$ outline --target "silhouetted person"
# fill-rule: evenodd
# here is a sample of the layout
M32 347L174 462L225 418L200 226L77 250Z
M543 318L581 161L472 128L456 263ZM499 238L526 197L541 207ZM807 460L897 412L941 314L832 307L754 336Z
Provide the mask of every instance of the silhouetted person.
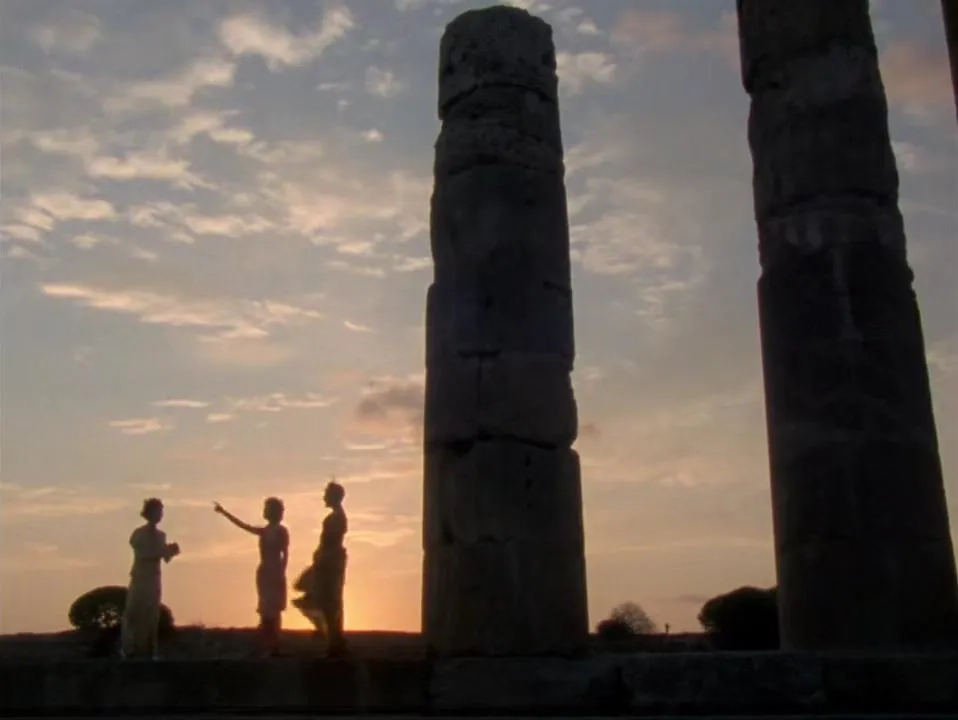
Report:
M134 555L125 607L121 622L121 653L124 658L141 657L157 658L158 653L158 629L162 595L161 570L161 561L168 562L181 552L177 543L167 544L165 533L158 528L164 513L163 503L158 499L150 498L144 502L141 515L147 522L133 531L129 541Z
M240 520L226 510L218 503L214 503L214 510L242 529L259 537L260 562L256 572L256 584L258 600L257 612L260 617L260 629L265 651L269 654L276 654L279 650L282 612L287 608L287 595L286 570L288 564L289 536L287 529L281 524L284 516L284 505L280 499L271 496L264 501L263 516L267 523L264 527L252 526Z
M343 594L347 556L344 544L344 537L348 528L347 518L342 506L345 496L345 489L334 481L327 485L324 495L324 502L331 510L324 520L319 545L314 553L312 565L303 572L296 584L296 589L304 593L302 597L294 599L293 603L328 640L328 655L339 655L345 651L343 628Z

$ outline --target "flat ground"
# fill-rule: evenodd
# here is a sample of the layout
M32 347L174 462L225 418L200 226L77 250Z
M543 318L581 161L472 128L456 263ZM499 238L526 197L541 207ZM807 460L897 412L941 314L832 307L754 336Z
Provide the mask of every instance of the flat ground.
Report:
M256 630L249 628L220 628L185 627L178 628L173 638L161 645L162 654L171 659L216 659L245 658L258 655L259 649ZM77 633L71 631L51 634L21 634L0 636L0 660L53 661L87 657L87 650ZM418 659L426 656L425 644L419 634L389 631L347 632L347 641L352 652L362 658ZM604 643L593 637L596 648L608 652L649 651L669 652L706 649L702 635L650 635L623 642ZM309 631L284 631L282 639L282 651L284 655L306 657L321 655L324 649L321 641L317 641Z

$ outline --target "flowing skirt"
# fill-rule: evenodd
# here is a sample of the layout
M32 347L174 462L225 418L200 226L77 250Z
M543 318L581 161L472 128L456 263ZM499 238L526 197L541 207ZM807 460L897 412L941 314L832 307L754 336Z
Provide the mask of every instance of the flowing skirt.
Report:
M301 597L294 599L293 603L314 626L318 632L328 638L341 638L343 619L343 594L346 565L346 552L342 548L331 551L320 550L314 556L313 564L304 570L295 584L295 589L303 593Z
M158 649L157 639L161 604L161 577L158 569L144 568L132 574L121 624L121 646L124 657L145 656L155 656Z
M257 613L264 618L271 619L278 618L287 607L287 586L285 573L282 567L277 565L262 564L257 567L256 578L258 600Z

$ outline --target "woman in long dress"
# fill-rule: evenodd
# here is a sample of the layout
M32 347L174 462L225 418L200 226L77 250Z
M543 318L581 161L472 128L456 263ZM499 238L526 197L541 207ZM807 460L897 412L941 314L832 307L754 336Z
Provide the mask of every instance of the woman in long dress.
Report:
M287 607L287 590L286 573L289 549L289 534L282 522L284 515L284 505L280 499L271 496L264 501L263 517L267 524L261 527L249 525L228 512L218 503L213 504L215 511L225 517L236 526L258 537L260 560L256 573L256 584L258 601L257 612L260 617L260 630L265 652L274 656L279 651L282 613Z
M121 653L124 658L143 657L156 658L158 653L158 629L162 596L161 561L168 562L181 552L177 543L168 544L165 533L157 527L163 519L164 510L162 502L154 497L144 501L141 515L147 522L133 531L129 541L134 555L127 596L121 623Z
M347 556L344 544L344 537L348 529L347 518L343 508L345 491L341 484L331 482L327 485L324 495L324 502L331 511L324 519L319 545L314 553L312 565L303 572L295 585L295 589L304 593L301 597L294 599L293 603L314 625L318 633L326 637L328 643L327 650L330 655L342 654L345 650L343 627L343 594Z

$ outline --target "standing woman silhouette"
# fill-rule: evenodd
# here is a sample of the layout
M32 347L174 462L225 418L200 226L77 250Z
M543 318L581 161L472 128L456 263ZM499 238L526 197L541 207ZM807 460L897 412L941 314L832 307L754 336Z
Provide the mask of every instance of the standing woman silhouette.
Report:
M260 617L260 633L266 655L276 655L279 651L282 613L287 607L287 591L286 574L289 550L289 533L282 523L284 515L284 505L280 499L271 496L264 501L263 516L267 523L264 527L249 525L228 512L218 503L214 503L214 510L242 530L258 536L260 560L256 573L256 583L258 600L257 611Z
M347 556L344 544L344 537L348 530L348 521L343 507L345 488L332 480L327 486L324 493L324 504L331 509L323 522L319 545L314 553L312 565L305 570L296 582L295 589L304 592L302 596L293 600L293 604L313 623L319 633L325 636L328 642L327 651L329 655L342 655L345 651L343 605L343 594Z
M134 555L126 601L121 621L121 654L124 658L145 657L156 659L158 655L158 630L162 596L161 561L168 562L181 552L177 543L167 544L165 533L157 527L163 519L164 509L162 502L156 498L151 498L144 501L140 516L147 522L134 530L129 541Z

